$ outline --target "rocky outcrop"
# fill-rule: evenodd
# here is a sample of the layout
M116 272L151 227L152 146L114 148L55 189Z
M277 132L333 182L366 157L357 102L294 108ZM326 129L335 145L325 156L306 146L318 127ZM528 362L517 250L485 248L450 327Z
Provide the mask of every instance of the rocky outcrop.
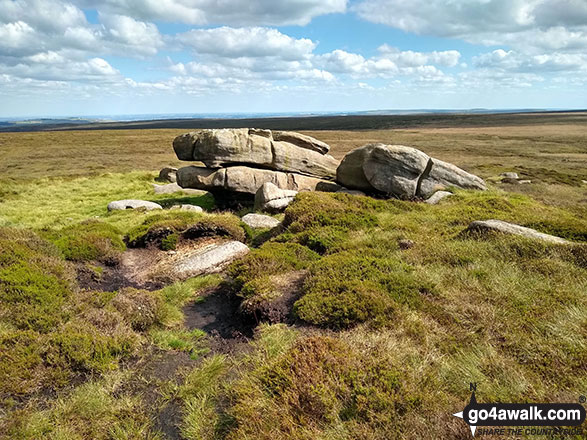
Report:
M241 221L251 228L256 229L261 229L274 228L280 225L281 223L279 220L270 216L261 214L249 213L242 217Z
M345 156L337 170L337 183L347 188L406 199L421 198L428 198L438 191L452 186L467 189L486 190L484 180L449 163L430 157L421 151L414 148L400 145L369 144L352 151Z
M190 166L179 169L177 175L179 186L186 188L194 188L211 191L221 190L254 195L263 184L269 182L282 189L298 191L302 190L335 192L342 188L333 182L297 174L239 166L217 169L211 169L203 167Z
M194 161L201 161L209 168L219 168L238 165L245 165L257 168L294 173L325 179L334 179L338 162L332 157L317 150L328 151L327 145L310 137L288 132L281 132L275 140L270 130L246 129L209 129L180 135L172 143L177 156L181 160Z
M107 206L108 211L119 210L133 209L137 209L141 208L147 210L158 210L162 209L162 206L156 203L142 200L128 199L115 201L110 202Z
M284 210L294 199L297 194L297 191L289 190L283 190L271 183L268 182L263 184L255 194L255 210L258 210L272 212L278 212Z
M482 234L494 232L508 234L517 235L532 239L534 239L557 244L569 244L570 242L562 238L539 232L533 229L510 223L504 221L491 219L492 220L476 221L472 222L465 231L465 233L471 234Z

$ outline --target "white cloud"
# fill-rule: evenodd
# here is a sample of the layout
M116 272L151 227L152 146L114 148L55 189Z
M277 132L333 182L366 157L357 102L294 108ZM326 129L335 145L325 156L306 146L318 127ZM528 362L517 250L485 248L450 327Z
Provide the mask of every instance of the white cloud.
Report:
M535 55L529 55L512 50L506 51L502 49L498 49L489 53L485 53L473 58L473 62L476 67L503 71L504 72L523 72L536 73L559 72L587 72L587 54L580 54L554 53Z
M187 48L194 50L197 54L209 54L221 57L257 57L276 56L282 59L291 60L302 58L310 54L317 44L308 39L295 39L282 33L275 29L258 27L240 28L224 27L209 29L195 29L177 36L177 40Z
M315 57L314 63L332 72L344 74L350 74L355 77L362 77L406 75L420 74L428 72L440 72L435 65L453 67L458 64L460 53L456 51L428 52L402 51L387 45L378 47L379 55L366 59L362 55L339 50L335 50L329 53L321 55Z
M163 46L163 39L157 28L154 24L139 21L127 16L118 15L100 14L100 20L104 27L104 38L112 43L121 45L120 50L124 51L131 48L142 54L149 55L157 54L157 50Z
M571 50L587 50L587 2L583 0L413 0L362 0L352 9L362 18L369 21L388 25L408 32L463 39L476 44L495 45L508 44L515 48L540 51L546 49Z
M196 25L217 24L225 24L238 26L255 25L306 25L315 17L326 14L346 12L347 0L202 0L107 0L98 2L94 0L77 0L78 5L93 6L105 11L110 11L120 14L133 16L145 20L179 22Z

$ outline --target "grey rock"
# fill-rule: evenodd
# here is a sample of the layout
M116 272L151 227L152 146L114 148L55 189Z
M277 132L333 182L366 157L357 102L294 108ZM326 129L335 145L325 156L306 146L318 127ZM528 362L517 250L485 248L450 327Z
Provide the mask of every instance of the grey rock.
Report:
M264 183L269 182L282 189L300 191L304 190L334 192L342 188L333 182L297 174L239 166L218 169L216 170L203 167L190 166L179 169L177 174L179 186L186 188L194 188L211 191L218 190L224 190L254 195Z
M421 183L417 195L424 198L428 198L436 192L440 190L444 190L450 187L456 187L464 189L483 190L487 189L484 181L479 177L465 171L452 164L436 159L431 159L430 171L426 176L426 172L421 178Z
M162 181L170 182L172 183L176 182L176 176L177 168L170 167L166 167L162 169L161 170L157 180Z
M238 241L230 241L230 242L210 244L194 250L176 255L178 258L171 262L170 270L176 279L185 279L204 274L219 272L234 260L247 254L250 250L246 245Z
M206 191L194 189L184 188L180 186L176 183L169 183L171 184L160 185L156 184L152 184L155 194L172 194L178 192L185 194L192 195L202 195L206 193Z
M366 158L363 164L363 170L367 179L373 188L380 192L403 198L414 198L417 194L418 184L420 176L423 174L430 159L426 154L414 148L398 145L383 145L381 144L374 147Z
M364 146L357 148L346 154L337 169L336 174L336 182L349 189L353 189L365 191L371 191L374 189L367 179L363 170L363 164L370 153L375 146L384 144L368 144Z
M108 211L117 210L136 209L141 208L147 210L155 210L162 209L162 206L156 203L147 201L131 199L123 200L114 201L110 202L107 206Z
M520 180L519 179L518 184L529 184L533 182L530 180Z
M515 172L503 172L505 173L501 173L500 176L503 177L511 179L519 179L519 177L517 173Z
M277 212L285 209L294 199L298 191L288 190L284 190L269 182L265 182L258 190L255 195L255 210Z
M312 137L295 132L287 131L273 131L273 139L276 141L281 141L290 143L295 145L299 147L311 150L318 152L323 155L328 153L330 149L329 145L319 140Z
M178 158L182 160L201 161L209 168L218 168L244 164L260 168L301 174L319 178L334 179L338 161L331 156L322 154L313 150L302 148L290 142L278 141L269 136L271 131L255 129L208 129L195 132L187 133L177 137L173 142L173 146Z
M400 145L369 144L349 152L342 161L337 170L337 183L345 187L370 192L376 192L400 198L410 199L416 197L428 198L438 191L453 186L466 189L486 190L484 181L478 177L463 170L449 163L434 159L417 149Z
M508 234L523 236L528 238L535 239L558 244L569 244L570 242L562 238L539 232L533 229L506 222L505 221L490 219L492 220L476 221L472 222L467 228L466 232L471 233L477 233L498 232Z
M281 223L280 221L270 216L266 215L250 213L242 217L242 221L248 226L255 229L274 228L280 225Z
M425 200L425 203L433 205L438 204L440 200L445 199L443 198L449 197L453 195L451 192L445 191L437 191L429 198Z
M188 211L201 213L204 212L203 208L199 206L195 205L187 204L184 204L180 205L175 205L170 208L170 210L175 210Z

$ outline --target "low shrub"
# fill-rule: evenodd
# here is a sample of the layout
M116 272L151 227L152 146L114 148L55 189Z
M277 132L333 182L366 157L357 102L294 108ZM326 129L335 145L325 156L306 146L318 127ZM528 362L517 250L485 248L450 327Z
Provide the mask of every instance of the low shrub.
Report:
M310 274L307 279L304 288L305 295L295 303L294 310L299 317L309 323L337 329L350 327L361 322L371 321L378 324L389 324L394 309L399 303L412 307L417 307L420 301L420 292L431 287L418 279L410 266L394 258L378 258L347 252L343 252L325 257L310 268Z
M108 263L112 263L117 261L120 253L125 250L126 247L122 239L122 233L112 225L97 221L92 220L66 227L60 230L43 229L40 233L42 237L53 243L61 252L65 259L78 262L84 262L93 260L97 260Z
M56 327L66 316L63 306L71 296L74 283L73 274L60 257L59 252L53 245L41 239L31 231L0 228L0 301L3 307L2 319L14 325L20 329L29 329L45 333Z

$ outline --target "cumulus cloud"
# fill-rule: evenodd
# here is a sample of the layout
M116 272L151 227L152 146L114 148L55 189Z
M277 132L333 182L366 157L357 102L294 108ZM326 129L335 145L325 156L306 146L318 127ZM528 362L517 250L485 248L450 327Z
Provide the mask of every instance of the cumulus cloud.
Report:
M427 74L433 71L435 75L440 71L435 65L453 67L457 65L460 58L460 52L453 50L449 51L433 52L402 51L388 45L383 45L378 48L379 55L366 59L362 55L339 50L335 50L329 53L321 55L315 57L314 62L318 65L330 71L340 73L366 77L381 76L386 77L398 75Z
M176 38L183 46L192 50L199 54L210 54L222 57L258 57L275 56L287 60L295 60L309 55L317 45L313 41L305 38L295 39L282 33L275 29L258 27L240 28L224 27L209 29L196 29L180 34Z
M362 0L352 8L360 17L371 22L385 24L408 32L463 39L473 43L490 45L507 44L517 48L527 48L539 50L555 46L560 50L574 50L587 48L587 3L583 0L453 0L449 2L442 0L414 0L407 2L403 0Z
M582 71L587 72L587 54L574 54L556 53L536 55L528 55L511 50L507 51L502 49L498 49L491 52L482 54L473 58L473 62L476 67L495 70L499 70L503 72L524 72L535 73L558 72L562 71L570 73Z
M196 25L217 24L225 24L238 26L255 25L306 25L315 17L326 14L346 12L347 0L207 0L107 0L103 1L85 0L77 0L78 4L89 7L95 7L121 14L133 16L146 20L158 21L179 22Z

